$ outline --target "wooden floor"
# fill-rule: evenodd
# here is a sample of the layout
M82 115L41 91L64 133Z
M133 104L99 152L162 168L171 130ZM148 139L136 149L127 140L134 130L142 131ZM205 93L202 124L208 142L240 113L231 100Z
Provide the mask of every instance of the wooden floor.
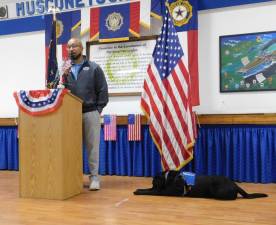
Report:
M92 224L101 225L146 225L151 224L166 225L164 224L176 225L180 224L195 225L199 224L218 225L226 224L237 225L247 225L251 224L258 225L276 225L276 184L240 184L247 192L261 192L269 194L269 198L255 199L239 199L235 201L221 201L206 199L200 199L169 197L143 196L135 196L131 193L137 188L145 188L150 187L151 182L151 178L124 177L114 176L102 176L102 187L101 191L91 192L87 190L88 180L85 176L83 193L77 196L64 201L36 199L27 199L18 197L18 172L4 171L0 171L0 225L88 225Z

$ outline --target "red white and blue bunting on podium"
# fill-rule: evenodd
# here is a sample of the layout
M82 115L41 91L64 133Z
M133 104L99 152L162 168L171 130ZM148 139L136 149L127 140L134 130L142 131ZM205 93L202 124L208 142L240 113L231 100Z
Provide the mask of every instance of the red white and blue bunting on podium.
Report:
M46 90L32 90L26 91L22 90L18 92L14 92L14 97L19 108L26 113L30 115L37 116L44 115L55 111L61 106L64 95L69 91L66 89L48 89Z

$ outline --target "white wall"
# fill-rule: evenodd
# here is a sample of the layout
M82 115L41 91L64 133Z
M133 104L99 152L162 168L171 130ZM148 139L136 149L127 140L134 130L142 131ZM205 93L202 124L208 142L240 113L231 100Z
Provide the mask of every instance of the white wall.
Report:
M0 118L18 117L18 109L13 96L13 92L20 90L44 89L45 83L45 49L44 32L35 32L33 33L29 33L17 35L0 36L0 110Z
M236 7L230 7L221 9L201 11L199 14L199 63L200 97L201 105L195 109L200 114L217 114L254 113L276 113L276 91L255 92L219 93L219 36L226 35L258 32L267 31L276 31L276 5L275 1L271 3L267 3L247 5Z
M0 114L0 118L12 118L18 116L18 109L13 96L13 91L26 90L31 90L44 89L45 85L45 40L44 31L39 32L32 32L23 34L0 36ZM142 113L140 107L140 96L131 96L129 97L111 97L108 105L103 112L105 114L110 114L125 115L129 113ZM151 30L143 29L141 31L142 36L152 35L159 31L161 24L161 22L157 20L152 20L154 29ZM88 39L85 35L82 39ZM85 41L83 41L83 45L85 46ZM84 54L86 51L84 48ZM57 53L61 55L61 52Z
M224 35L268 31L276 30L276 1L272 2L255 4L211 10L199 11L199 67L200 93L201 105L195 108L199 114L212 114L217 113L221 114L234 113L272 113L276 112L276 91L257 92L219 93L219 36ZM14 100L12 96L13 91L22 89L26 90L33 89L42 89L44 86L45 63L44 42L44 32L38 32L7 36L0 36L0 62L1 66L0 79L0 117L17 117L17 108ZM103 113L114 113L118 115L125 115L129 113L141 113L140 106L140 99L137 95L130 97L111 97L110 102ZM158 21L154 26L158 27ZM145 31L144 35L149 35Z
M121 96L119 97L111 97L110 96L108 105L105 107L102 113L105 114L109 114L126 115L132 113L139 114L143 114L143 113L140 107L140 96ZM148 36L152 35L159 34L160 28L161 28L162 22L159 20L152 18L151 21L151 30L146 29L141 27L141 36Z
M276 91L269 91L226 93L220 93L219 88L220 87L219 80L219 36L226 35L270 31L276 30L276 2L270 3L262 3L211 10L199 11L199 72L200 106L195 107L197 114L229 114L252 113L276 113ZM115 113L121 115L129 113L141 113L139 97L112 97L109 104L102 113Z

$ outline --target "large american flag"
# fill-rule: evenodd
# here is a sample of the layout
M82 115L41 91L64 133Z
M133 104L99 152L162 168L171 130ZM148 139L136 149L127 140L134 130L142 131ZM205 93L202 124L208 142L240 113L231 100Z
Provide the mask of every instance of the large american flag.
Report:
M107 141L116 141L117 137L117 128L116 115L104 115L104 140Z
M184 61L184 54L171 18L167 9L163 20L163 25L153 53L153 59L147 70L147 75L145 79L141 101L141 106L150 122L149 126L152 137L160 152L162 163L164 170L175 169L179 169L190 161L193 157L192 147L194 143L194 139L192 117L192 110L190 92L190 76L187 70Z
M140 141L141 139L141 118L140 114L129 114L128 117L128 140L131 141Z

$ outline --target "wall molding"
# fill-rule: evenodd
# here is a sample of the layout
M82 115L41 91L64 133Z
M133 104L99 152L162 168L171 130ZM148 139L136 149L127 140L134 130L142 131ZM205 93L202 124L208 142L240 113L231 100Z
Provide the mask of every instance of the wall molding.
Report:
M17 124L18 118L0 118L0 126L17 126Z
M269 125L276 124L276 113L272 113L274 114L207 114L197 115L197 118L198 124L261 124L265 125L265 124ZM17 126L18 122L18 118L0 118L0 126ZM126 116L117 116L117 125L126 125L128 121L128 117ZM142 124L148 124L148 122L145 116L142 116L141 121Z
M265 125L266 124L276 124L276 114L272 114L268 113L270 114L212 114L198 115L198 123L201 124L261 124Z

